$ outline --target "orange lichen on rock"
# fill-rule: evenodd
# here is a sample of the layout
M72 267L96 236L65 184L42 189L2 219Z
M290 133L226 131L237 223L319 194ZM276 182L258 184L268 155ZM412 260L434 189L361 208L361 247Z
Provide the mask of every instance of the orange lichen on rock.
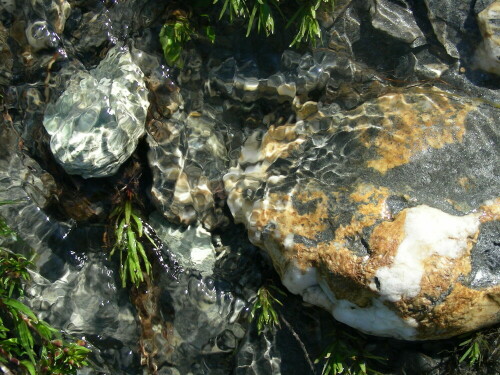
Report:
M373 231L369 242L371 254L370 255L369 267L365 268L367 274L367 278L372 278L379 267L388 266L392 263L397 253L398 248L405 236L405 232L404 228L406 217L406 212L402 211L396 218L394 221L385 221L375 227Z
M374 138L372 132L364 130L361 140L362 144L368 148L373 148L378 158L366 162L368 166L384 174L389 170L395 167L406 164L410 161L413 156L430 148L439 149L448 144L461 142L465 133L465 120L467 115L473 107L467 104L460 104L436 89L431 92L406 94L402 93L385 95L377 99L377 105L384 116L374 120L381 123L370 124L379 129L377 134Z
M318 244L318 257L317 261L321 269L329 275L326 279L330 288L337 298L348 300L360 306L368 306L374 294L369 288L368 279L375 273L376 267L391 262L392 258L385 245L379 247L380 251L379 255L373 253L373 247L370 239L370 257L360 257L349 248L348 240L357 239L361 236L364 228L370 227L381 221L386 220L386 199L391 195L390 190L384 187L377 187L367 184L359 184L348 197L356 209L349 224L339 226L335 231L333 241ZM394 253L399 243L397 235L395 240L386 232L380 239L390 239L394 244ZM381 224L392 224L387 222Z

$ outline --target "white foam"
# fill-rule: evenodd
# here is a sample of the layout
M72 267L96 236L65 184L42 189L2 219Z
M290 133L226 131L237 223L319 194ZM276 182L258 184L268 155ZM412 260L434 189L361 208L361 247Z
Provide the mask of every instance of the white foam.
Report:
M398 248L392 264L388 267L382 267L377 270L376 274L379 284L379 292L383 298L392 301L397 301L403 297L414 297L420 292L420 284L424 271L424 261L431 256L436 255L443 257L439 262L433 262L437 267L449 264L449 260L461 256L467 248L468 239L477 232L480 224L478 214L473 214L462 216L454 216L428 206L423 205L406 210L404 229L404 238ZM371 288L376 289L373 282Z

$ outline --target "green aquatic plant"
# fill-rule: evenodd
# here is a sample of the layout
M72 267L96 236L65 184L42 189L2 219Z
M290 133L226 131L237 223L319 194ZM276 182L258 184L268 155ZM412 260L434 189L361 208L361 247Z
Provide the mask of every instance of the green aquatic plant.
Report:
M183 67L183 62L181 58L181 53L184 46L191 38L194 32L187 17L180 15L164 24L160 32L159 37L167 64L174 66Z
M261 286L258 291L250 313L250 320L256 320L257 328L259 335L263 333L264 331L274 329L280 326L279 316L275 307L276 304L282 306L282 302L277 299L271 292L271 290L278 294L284 295L284 293L278 288L272 285L268 286Z
M455 359L460 364L464 364L471 368L478 368L489 361L494 359L495 356L498 356L500 348L500 328L496 327L479 331L473 333L460 336L460 341L454 349Z
M483 353L489 350L489 345L482 333L477 333L462 342L458 345L463 352L460 357L459 361L460 363L465 362L472 368L475 364L481 364L484 357Z
M110 216L114 223L114 233L115 243L109 256L113 256L117 252L119 253L120 275L122 287L126 287L128 280L136 287L144 280L144 274L151 276L151 264L146 254L144 246L142 242L145 238L154 246L156 246L153 240L144 229L144 224L137 211L133 209L131 199L126 199L123 203L115 207Z
M303 0L297 1L261 0L214 0L214 4L224 1L219 17L221 19L227 15L231 23L236 18L248 19L247 24L247 36L249 36L252 30L256 28L258 33L263 32L268 36L274 33L276 13L287 22L286 28L296 27L298 24L298 30L290 46L298 45L303 42L310 42L315 44L316 38L320 38L321 34L316 12L322 4L330 7L333 12L334 6L334 0Z
M377 375L381 375L381 373L372 368L372 364L377 362L383 365L387 359L373 354L360 344L365 342L363 334L355 335L348 332L340 328L334 332L332 341L315 361L315 363L324 362L322 369L322 375L336 375L340 374L353 375L366 375L370 374Z
M87 357L91 351L85 347L84 341L68 342L62 340L60 332L36 316L30 308L16 299L23 295L22 284L30 279L28 268L31 264L25 257L11 253L8 249L0 247L0 365L4 373L10 373L36 375L55 375L76 374L77 369L88 366Z
M316 43L316 39L321 37L321 29L316 14L322 2L331 5L332 10L333 12L334 0L313 0L315 1L306 2L301 5L287 24L288 28L296 19L299 26L298 31L293 40L290 46L294 46L304 42L311 42L314 46Z
M297 46L305 41L316 45L317 39L321 38L321 29L317 17L317 12L321 5L328 7L333 11L336 0L215 0L211 3L203 0L189 2L197 18L189 16L187 12L176 10L170 13L168 19L161 29L159 37L167 64L172 66L183 67L183 62L180 54L189 40L205 38L213 43L215 39L214 19L210 15L213 5L221 4L221 9L218 15L219 20L226 18L231 24L240 19L244 22L247 37L255 30L268 36L275 33L276 20L278 16L286 23L285 29L297 29L290 46Z
M0 217L0 238L8 239L13 241L17 241L17 236L15 232L10 228L2 217ZM0 206L18 203L18 201L0 201Z

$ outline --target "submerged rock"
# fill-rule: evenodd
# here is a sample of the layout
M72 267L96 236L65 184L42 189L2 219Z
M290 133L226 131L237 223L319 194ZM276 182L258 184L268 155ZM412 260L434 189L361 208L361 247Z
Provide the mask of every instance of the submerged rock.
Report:
M483 39L475 54L476 63L480 68L488 72L500 75L500 1L495 1L488 7L478 14L478 22Z
M220 133L216 131L217 121L209 116L193 112L186 116L178 114L170 120L162 122L156 121L150 124L148 142L150 146L148 157L153 174L153 185L151 190L153 202L161 213L170 220L188 225L199 221L209 230L226 223L227 219L222 210L223 206L224 192L222 177L227 167L228 162L224 140Z
M25 32L27 41L34 51L38 51L44 49L50 49L55 48L59 45L60 41L58 35L52 31L50 25L45 21L39 20L28 25Z
M60 34L64 31L65 23L69 16L71 11L71 6L68 1L64 0L51 0L47 1L41 0L30 0L32 9L37 16L41 17L49 22L57 33Z
M434 89L414 89L385 95L367 102L353 110L330 115L320 114L313 120L277 127L249 138L241 154L238 167L232 168L224 178L229 197L228 204L236 220L245 224L252 242L265 249L270 256L284 284L291 292L301 294L306 301L326 308L340 321L371 334L412 340L445 338L498 322L500 314L500 278L498 274L498 242L494 239L500 227L499 173L500 155L497 147L500 135L495 123L500 111L495 107Z
M163 216L155 212L150 217L149 223L153 228L157 235L170 250L175 259L183 269L191 268L202 272L204 276L209 276L213 273L213 269L215 262L215 249L212 243L211 234L200 225L191 225L187 228L178 226L168 222Z
M140 138L145 132L144 125L149 104L143 74L139 67L134 63L128 50L115 46L101 62L97 68L88 72L82 71L71 80L66 90L54 103L47 106L44 119L44 126L51 136L50 147L57 160L69 174L76 174L86 178L112 176L124 161L134 152Z

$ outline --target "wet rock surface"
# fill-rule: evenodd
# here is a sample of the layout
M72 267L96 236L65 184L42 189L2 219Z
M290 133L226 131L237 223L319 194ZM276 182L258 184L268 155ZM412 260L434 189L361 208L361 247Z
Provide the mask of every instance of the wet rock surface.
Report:
M480 46L479 46L475 56L477 65L486 71L496 74L500 74L500 28L498 25L500 21L500 1L496 1L478 14L478 23L483 39Z
M3 1L0 11L1 105L0 200L20 200L16 205L0 206L0 214L27 241L18 251L36 253L34 283L28 287L29 304L52 324L77 337L85 337L95 348L93 373L240 374L320 373L322 364L313 364L339 325L331 317L371 334L414 340L445 338L499 322L499 265L499 101L495 30L497 1L338 1L332 14L321 8L322 42L315 48L288 49L289 41L245 36L243 30L220 22L215 45L198 38L185 46L182 69L165 66L157 36L168 12L166 4L140 0L113 1ZM153 263L153 277L138 289L121 290L116 265L103 245L109 211L127 193L149 221L156 246L146 248ZM390 361L379 369L391 373L447 373L450 342L423 344L360 336L360 347L374 349ZM278 331L260 335L247 317L259 286L280 281L292 293L277 310L286 321ZM68 136L58 127L66 122L75 128L97 127L96 136L85 131ZM499 367L494 357L483 373ZM115 134L107 129L118 124Z
M197 112L193 112L185 116L179 117L175 116L171 119L164 122L154 121L149 127L149 134L148 141L150 148L148 155L153 174L153 184L151 193L156 206L165 217L173 221L188 225L194 223L198 220L208 229L213 229L229 221L222 211L224 192L222 177L227 167L228 159L224 139L221 133L216 131L217 120Z
M149 104L142 71L133 61L128 50L116 47L110 51L97 68L88 73L82 72L69 82L68 87L55 103L48 106L45 113L44 125L51 138L50 143L53 154L69 174L77 174L85 178L110 176L114 174L125 160L134 152L139 139L145 132L144 125Z

